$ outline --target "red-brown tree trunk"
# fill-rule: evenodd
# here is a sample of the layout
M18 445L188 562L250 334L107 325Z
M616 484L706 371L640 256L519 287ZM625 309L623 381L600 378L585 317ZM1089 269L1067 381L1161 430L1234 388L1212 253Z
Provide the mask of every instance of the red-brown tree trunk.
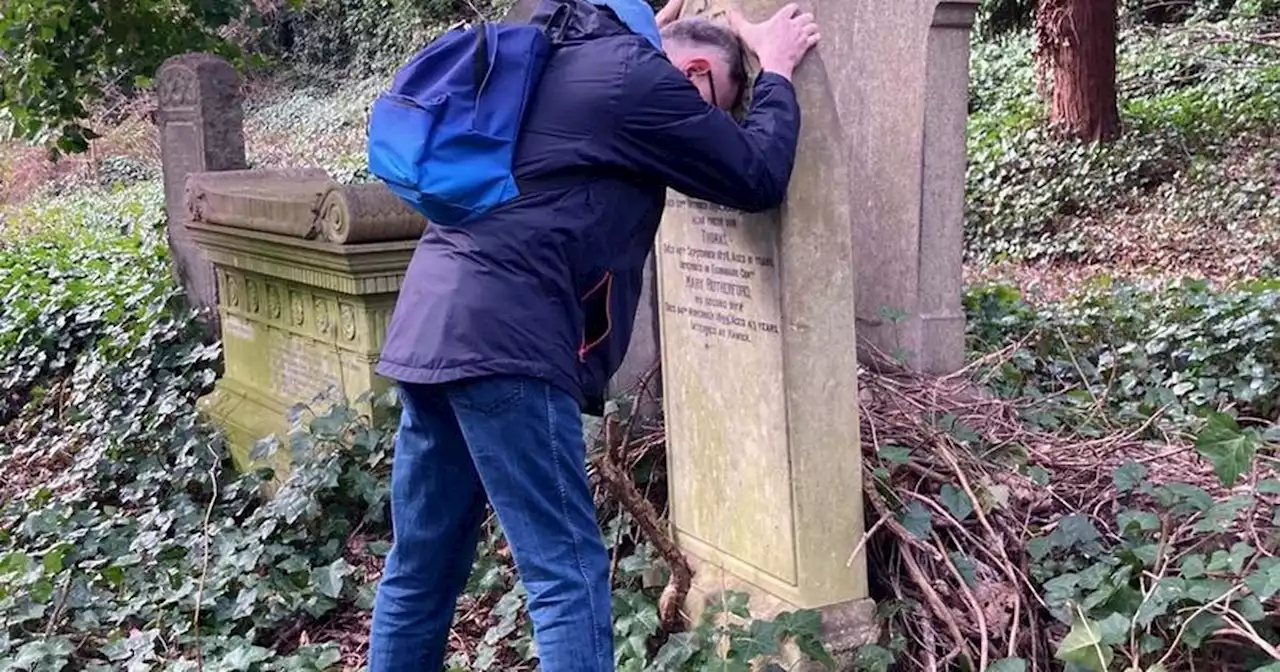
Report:
M1121 130L1117 102L1116 77L1117 0L1041 0L1037 9L1036 23L1037 43L1037 59L1042 77L1053 82L1050 122L1066 135L1086 141L1109 141L1119 136Z

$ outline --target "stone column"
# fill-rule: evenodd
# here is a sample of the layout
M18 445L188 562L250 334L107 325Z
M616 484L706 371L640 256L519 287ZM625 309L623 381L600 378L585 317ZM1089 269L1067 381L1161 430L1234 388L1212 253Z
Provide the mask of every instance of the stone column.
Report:
M966 151L970 37L978 4L972 1L940 2L935 9L927 38L924 99L924 122L920 226L918 310L920 326L918 367L925 372L943 374L954 372L964 365L965 316L962 305L963 266L963 236L967 158Z
M246 169L242 98L239 77L233 67L223 59L211 55L195 53L171 57L159 69L156 81L167 220L167 235L172 250L175 274L186 292L189 304L201 312L212 333L218 333L217 288L212 263L202 256L186 227L189 218L185 201L185 186L188 175L200 172Z
M938 375L955 371L963 365L964 316L961 301L963 224L969 35L979 0L932 1L920 3L852 2L848 10L834 13L832 3L817 6L818 20L824 23L822 51L839 75L831 78L849 147L853 229L856 241L858 325L860 336L887 352L903 357L913 368Z

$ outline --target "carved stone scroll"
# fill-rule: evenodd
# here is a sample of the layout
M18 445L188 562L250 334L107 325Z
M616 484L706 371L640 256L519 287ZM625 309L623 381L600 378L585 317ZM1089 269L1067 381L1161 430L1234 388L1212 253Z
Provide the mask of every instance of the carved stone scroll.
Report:
M411 208L382 184L369 184L342 186L333 184L323 196L318 213L319 225L328 241L340 244L364 243L414 239L422 235L428 224L427 219Z

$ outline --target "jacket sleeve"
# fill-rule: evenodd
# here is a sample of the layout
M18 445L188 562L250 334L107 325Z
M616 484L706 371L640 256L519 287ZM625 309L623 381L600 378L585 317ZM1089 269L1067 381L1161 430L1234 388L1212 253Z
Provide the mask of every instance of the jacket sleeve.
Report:
M800 112L792 82L774 73L764 72L756 79L750 109L741 125L731 115L706 103L685 76L664 59L655 58L637 66L634 75L615 138L624 162L688 196L753 213L778 207L785 197L795 158L800 124Z

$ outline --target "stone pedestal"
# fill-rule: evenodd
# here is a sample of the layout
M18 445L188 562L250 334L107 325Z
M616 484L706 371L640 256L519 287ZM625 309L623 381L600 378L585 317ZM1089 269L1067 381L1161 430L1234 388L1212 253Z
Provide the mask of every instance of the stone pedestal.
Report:
M364 393L385 390L389 382L373 373L400 285L426 221L379 184L339 186L318 170L242 172L194 174L188 184L187 200L191 217L189 233L215 268L226 369L214 392L199 403L226 432L239 468L256 466L250 456L255 442L274 434L287 446L288 410L296 404L308 404L318 414L335 402L355 403ZM277 473L287 469L287 450L277 452Z

